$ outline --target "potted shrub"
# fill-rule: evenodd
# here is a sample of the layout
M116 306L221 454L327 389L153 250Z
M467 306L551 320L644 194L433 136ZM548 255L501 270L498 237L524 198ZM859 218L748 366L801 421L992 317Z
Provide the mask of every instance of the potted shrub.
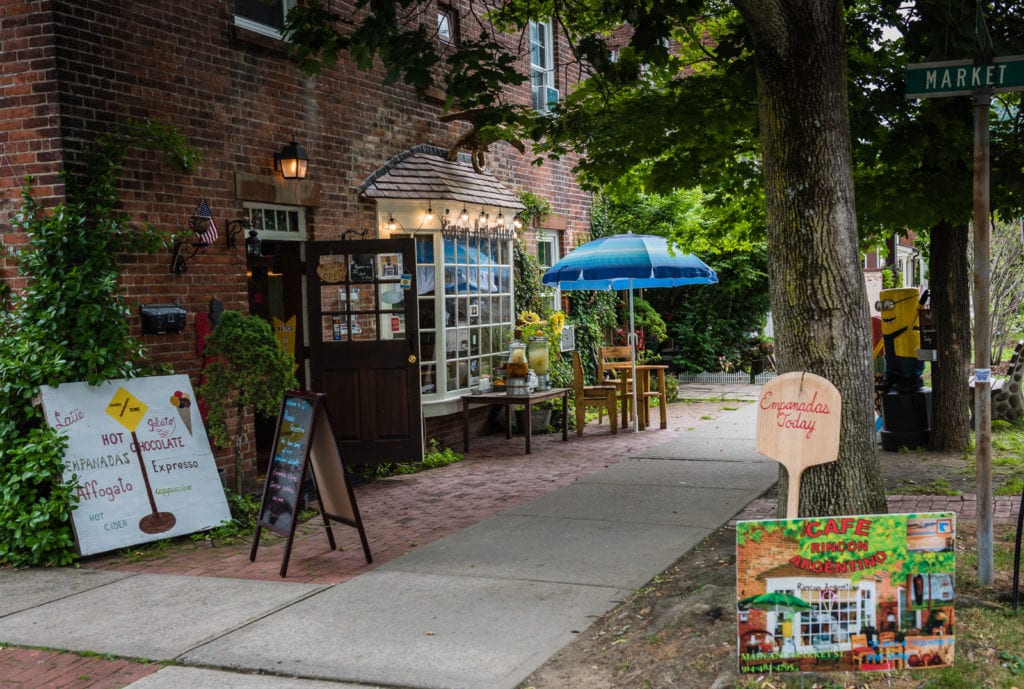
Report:
M208 406L207 429L213 442L220 447L228 447L232 439L229 435L228 424L229 415L233 412L235 423L234 432L235 492L242 494L241 459L241 444L244 431L243 421L248 408L265 417L276 417L286 390L296 387L293 356L282 349L269 324L258 316L246 316L234 311L224 311L206 342L205 354L210 362L205 369L205 381L196 392Z

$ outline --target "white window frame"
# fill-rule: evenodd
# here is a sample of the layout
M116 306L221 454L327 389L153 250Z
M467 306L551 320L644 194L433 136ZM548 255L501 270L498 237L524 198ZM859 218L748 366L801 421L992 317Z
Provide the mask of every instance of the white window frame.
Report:
M295 229L283 230L269 230L265 229L262 222L253 223L253 229L257 230L260 240L283 241L306 241L307 237L306 208L302 206L245 202L243 206L247 218L252 219L254 215L253 211L265 212L266 211L283 212L289 214L296 213L295 224ZM288 215L288 225L292 224L291 216Z
M822 577L807 579L796 577L780 577L767 579L767 592L786 592L797 596L814 607L814 612L799 612L793 614L793 633L798 653L815 653L815 646L804 643L805 629L818 630L821 623L814 617L829 607L813 591L831 588L840 591L846 588L845 601L836 605L845 606L845 613L854 613L854 619L846 620L845 629L839 628L829 630L833 638L830 643L840 650L849 650L851 634L858 633L860 628L867 625L876 626L877 586L873 580L865 578L854 584L850 579ZM767 628L770 633L781 623L781 613L767 613ZM833 636L845 634L845 639L835 640ZM816 589L804 590L810 582Z
M538 263L542 273L556 263L561 258L558 232L542 229L537 231L536 236L536 241L538 249L537 254ZM561 311L561 292L560 288L557 284L553 287L545 286L545 294L550 295L551 299L550 307L555 311ZM546 265L541 261L540 248L543 245L548 246L550 255L551 263Z
M541 21L542 22L533 21L529 22L531 98L539 88L555 89L555 78L553 38L554 34L551 20ZM538 112L548 112L546 101L543 108L536 107L536 99L533 97L535 108Z
M458 29L458 20L457 11L454 6L444 3L439 3L437 7L437 37L440 42L447 45L454 45L459 42ZM447 28L447 34L442 32L442 28Z
M268 25L240 15L236 14L234 16L235 25L241 28L282 40L284 40L280 32L276 27ZM286 17L290 9L296 5L298 0L275 0L281 4L282 12L282 19Z
M405 231L419 242L429 242L433 253L433 263L421 263L418 247L416 254L417 283L421 282L421 269L432 265L434 273L433 295L417 295L418 302L431 301L434 317L432 322L419 321L420 334L433 333L434 355L423 354L420 363L422 401L426 418L457 412L460 398L479 383L479 377L505 362L510 337L514 327L514 267L512 241L505 239L500 263L483 262L497 271L507 269L507 290L487 294L472 290L451 293L446 290L446 267L457 271L462 267L455 252L456 262L448 264L445 259L445 238L440 230L428 225L438 222L439 207L436 200L411 209L394 203L386 212L409 221ZM491 207L482 209L489 218L497 218L499 211L505 217L513 217L515 209ZM454 377L459 378L462 364L466 366L467 376L466 385L462 386L457 382L449 389L450 368L454 368ZM507 319L494 315L495 304L502 300L507 300ZM432 205L435 219L431 222L418 220L425 217L427 207ZM448 301L454 301L454 321L448 322ZM468 352L462 353L459 340L465 334L469 345ZM490 299L490 309L485 312L483 297ZM454 344L454 355L449 357L449 338ZM467 265L471 276L473 267L470 260ZM453 208L462 207L462 202L454 202ZM414 219L419 228L413 229ZM475 302L477 315L473 316ZM485 313L491 313L485 322ZM463 310L467 318L463 323Z

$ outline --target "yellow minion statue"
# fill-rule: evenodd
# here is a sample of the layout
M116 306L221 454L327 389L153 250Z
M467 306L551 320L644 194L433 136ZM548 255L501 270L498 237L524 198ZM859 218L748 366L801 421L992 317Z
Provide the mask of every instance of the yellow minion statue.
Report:
M880 314L886 366L884 385L887 390L895 388L901 391L913 391L923 386L924 362L917 359L917 352L921 345L918 321L920 292L915 288L896 288L882 290L875 305Z

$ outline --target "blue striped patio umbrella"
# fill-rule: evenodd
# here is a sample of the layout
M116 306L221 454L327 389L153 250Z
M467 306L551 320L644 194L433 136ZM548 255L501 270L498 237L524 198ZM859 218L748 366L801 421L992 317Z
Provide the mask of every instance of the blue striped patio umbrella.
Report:
M564 290L628 290L629 316L629 341L633 351L633 379L636 380L635 361L635 334L633 292L634 288L671 287L696 284L716 284L718 280L716 272L694 255L671 251L666 239L659 236L627 233L596 239L583 245L572 251L545 272L542 280L544 284L557 285ZM633 385L633 408L637 410L636 385ZM634 423L634 431L638 432L638 426Z

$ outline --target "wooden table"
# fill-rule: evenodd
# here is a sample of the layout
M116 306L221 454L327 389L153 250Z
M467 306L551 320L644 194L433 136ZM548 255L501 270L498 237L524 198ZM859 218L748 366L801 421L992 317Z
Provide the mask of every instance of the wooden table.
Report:
M660 428L667 429L667 408L665 392L665 377L668 366L664 364L637 364L636 369L639 386L637 390L637 404L639 409L635 411L639 429L644 430L649 424L649 413L648 398L656 395L660 397ZM620 394L622 401L622 428L628 425L628 409L631 402L628 386L628 376L619 374ZM631 362L606 362L603 367L628 373L632 371L633 366ZM652 393L650 385L650 375L653 370L657 373L658 387L658 392Z
M521 404L525 409L525 454L531 454L532 421L530 411L531 407L537 403L561 397L563 402L562 441L568 442L567 407L569 388L552 388L544 391L537 391L524 395L511 395L504 392L462 395L463 431L464 451L469 452L469 410L472 405L504 405L506 415L506 438L511 439L512 419L512 406Z

